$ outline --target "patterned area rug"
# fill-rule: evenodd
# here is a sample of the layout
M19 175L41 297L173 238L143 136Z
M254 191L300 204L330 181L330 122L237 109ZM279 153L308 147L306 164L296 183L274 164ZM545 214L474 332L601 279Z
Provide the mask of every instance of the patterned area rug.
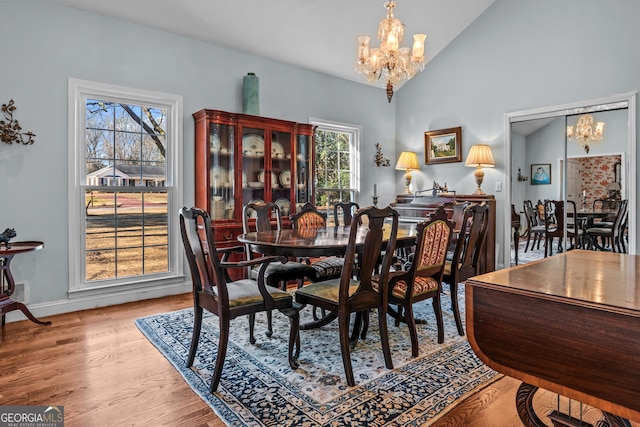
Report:
M522 238L519 243L518 261L518 265L525 264L534 261L539 260L544 258L544 239L540 244L540 248L532 247L533 241L530 242L527 252L525 252L526 243L526 239L522 240ZM515 255L513 245L511 245L511 266L515 266ZM557 241L553 248L552 254L557 254Z
M205 318L195 363L191 369L185 368L192 328L193 310L188 309L137 319L136 325L182 375L190 386L228 426L426 426L436 420L462 400L500 377L476 358L465 337L458 336L451 310L449 296L445 294L442 301L445 329L445 344L438 344L433 311L430 300L416 304L416 317L428 320L426 324L418 325L420 357L411 359L410 339L405 325L395 327L391 318L388 323L394 366L393 370L385 369L377 325L377 314L372 313L367 338L359 341L352 354L353 368L357 386L348 388L344 376L338 340L337 321L318 329L301 332L300 368L293 370L288 366L286 355L288 332L288 319L279 312L273 312L274 334L270 339L265 336L266 316L256 315L256 345L248 343L248 321L245 316L232 321L232 331L220 387L214 395L208 391L216 355L218 332L217 317L210 315ZM301 321L306 322L312 318L308 307L301 312ZM464 289L460 289L460 306L464 308Z

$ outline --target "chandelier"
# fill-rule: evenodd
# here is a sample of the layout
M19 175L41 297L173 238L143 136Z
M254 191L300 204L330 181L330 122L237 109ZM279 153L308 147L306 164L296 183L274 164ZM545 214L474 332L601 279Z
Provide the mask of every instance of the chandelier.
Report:
M378 39L380 43L378 48L369 48L370 37L365 35L359 36L358 41L357 71L364 74L369 81L374 81L384 78L387 83L386 90L388 102L392 101L394 86L403 80L412 78L417 72L424 70L424 43L426 38L426 34L415 34L412 49L408 47L399 47L403 39L404 25L399 19L394 18L393 10L396 5L394 1L388 1L383 5L387 10L387 17L380 21L378 28Z
M586 153L589 153L589 143L594 142L601 142L603 135L605 123L603 122L597 122L594 129L594 117L590 114L586 114L581 116L580 116L575 126L567 126L567 138L576 142L583 146Z

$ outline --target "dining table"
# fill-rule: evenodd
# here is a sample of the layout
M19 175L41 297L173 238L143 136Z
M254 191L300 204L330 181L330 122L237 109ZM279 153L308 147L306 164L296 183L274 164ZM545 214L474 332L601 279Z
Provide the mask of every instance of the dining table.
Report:
M252 252L268 255L283 256L289 258L334 256L344 256L350 238L351 226L326 226L328 227L297 229L287 229L245 233L238 236L237 241L248 246ZM399 222L396 241L396 249L406 249L414 245L417 233L416 228L417 223L405 223ZM330 314L307 324L300 325L301 330L314 329L326 325L336 318ZM356 237L356 244L364 244L365 238L369 228L365 225L359 225ZM384 224L383 229L383 241L389 238L392 224ZM351 346L355 345L357 333L353 332ZM354 331L359 330L360 326L357 319Z
M351 226L327 226L329 227L298 229L287 229L258 232L251 232L239 235L237 239L240 243L248 245L253 252L268 255L291 257L316 257L344 255L349 242ZM416 224L399 222L398 227L396 249L402 249L415 245ZM368 230L367 225L360 225L356 237L357 244L363 244ZM391 224L385 224L383 228L383 239L388 238L391 228Z

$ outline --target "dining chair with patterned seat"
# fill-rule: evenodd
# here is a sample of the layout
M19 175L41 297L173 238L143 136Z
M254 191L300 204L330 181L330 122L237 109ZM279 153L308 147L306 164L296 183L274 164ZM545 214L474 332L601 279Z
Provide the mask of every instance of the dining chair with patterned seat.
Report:
M271 202L246 203L243 208L242 215L243 233L270 231L273 229L272 221L275 219L275 230L282 230L282 221L280 209L275 203ZM303 286L305 279L312 280L316 274L316 270L305 263L290 260L285 263L270 263L267 267L264 273L264 279L266 284L273 287L278 287L285 292L288 282L296 281L298 287ZM260 270L260 265L254 265L248 268L248 276L252 279L257 280ZM271 311L267 311L267 336L271 337L272 329ZM245 252L246 259L250 259L255 258L248 245L245 245Z
M464 328L461 319L457 295L458 291L458 285L465 280L480 273L480 257L487 233L489 217L489 206L484 203L469 205L466 209L458 236L457 242L453 252L447 255L443 275L443 282L449 284L451 300L451 306L459 335L464 336Z
M367 226L351 227L349 234L349 242L346 249L344 266L340 278L311 284L295 291L295 298L298 303L320 307L338 318L339 340L345 374L349 386L354 386L355 382L351 360L351 350L349 329L351 314L367 313L371 309L376 308L378 312L378 321L382 348L386 367L392 369L393 365L387 330L387 313L388 297L387 288L388 276L396 244L398 227L398 212L389 207L379 209L375 207L367 207L357 211L353 219L356 224L363 223ZM372 277L382 251L385 251L379 276L378 286L374 289ZM358 279L354 278L355 259L357 254L359 274ZM358 244L358 236L365 232L364 243ZM354 335L358 334L357 326L354 326Z
M408 270L389 273L388 296L389 305L397 305L397 313L390 313L396 318L396 325L398 327L401 319L407 324L410 335L413 357L418 357L418 339L416 327L416 320L413 313L413 304L424 300L431 299L436 319L438 343L444 343L444 329L441 305L442 280L448 246L455 223L448 220L444 206L440 206L430 217L427 221L417 224L416 228L417 234L414 258Z
M320 228L326 227L326 215L318 210L311 203L307 202L298 212L290 216L292 227L298 230L307 230L311 232ZM315 276L311 279L314 281L321 281L339 278L342 272L344 263L344 258L339 256L329 256L311 260L309 260L311 266L315 272Z
M290 324L288 347L288 361L292 369L298 368L297 358L300 350L299 332L299 305L293 301L292 295L279 289L267 286L263 275L271 263L281 263L287 260L282 257L271 256L236 262L221 262L219 257L226 249L217 250L214 242L210 217L205 211L197 208L189 209L185 208L180 209L179 218L182 241L191 274L194 306L194 321L191 342L186 364L190 368L194 363L202 326L203 309L218 317L219 332L217 356L210 386L210 393L216 392L220 381L226 355L231 325L231 320L239 316L248 315L250 319L249 342L256 343L253 334L253 317L259 312L278 310L289 318ZM261 265L257 280L247 279L228 281L224 271L228 269L245 269L255 265Z

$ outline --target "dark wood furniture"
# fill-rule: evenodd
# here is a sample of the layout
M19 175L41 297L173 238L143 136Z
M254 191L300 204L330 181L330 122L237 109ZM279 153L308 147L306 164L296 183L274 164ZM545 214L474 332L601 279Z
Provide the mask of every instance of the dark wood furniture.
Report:
M532 235L533 237L533 242L530 249L532 249L537 245L537 249L539 249L545 231L544 218L544 206L539 199L535 207L531 200L524 200L523 205L524 212L527 222L527 228L524 233L527 237L527 241L524 252L528 251ZM538 208L542 206L542 209Z
M15 255L25 253L42 249L44 246L43 242L35 241L23 241L21 242L11 242L7 245L0 245L0 305L1 323L4 327L6 319L6 313L16 310L20 310L29 320L36 323L46 325L51 324L51 321L42 321L36 318L24 304L20 302L11 300L11 296L15 290L15 281L11 272L10 267L11 262Z
M193 114L195 125L195 205L208 212L212 220L213 236L216 246L220 248L237 244L236 237L242 233L242 205L256 201L273 202L279 207L287 228L289 214L297 212L297 208L314 200L313 154L314 140L314 129L312 125L270 118L205 109Z
M544 205L545 245L545 252L544 257L551 256L553 248L553 241L557 236L558 240L557 252L564 252L563 241L565 234L570 244L570 249L583 247L583 242L584 230L582 224L584 220L578 216L575 202L568 200L565 206L565 201L561 200L545 200Z
M431 299L437 323L438 343L444 343L444 329L441 306L442 279L448 245L454 226L454 222L449 222L443 206L442 206L426 221L417 225L416 245L413 262L408 270L390 273L388 288L388 303L398 307L396 315L396 327L402 318L409 328L413 357L418 357L418 339L416 327L416 321L413 314L413 304L424 300Z
M295 214L291 215L291 220L292 228L296 229L302 232L305 230L309 233L313 233L316 228L324 228L327 224L326 215L318 210L311 203L307 203ZM344 258L340 256L333 255L329 256L307 260L316 273L313 279L316 281L321 281L338 278L341 276L344 264Z
M451 306L459 335L465 335L458 304L458 285L465 280L480 273L480 258L487 234L489 217L489 206L485 204L471 204L465 208L461 225L453 252L448 254L444 267L442 282L449 284L451 300Z
M585 231L587 241L590 248L596 248L601 250L605 250L605 244L610 244L610 251L625 253L627 248L624 245L624 229L623 224L626 218L628 206L628 200L621 201L617 211L615 215L613 223L604 224L600 223L594 223L589 227ZM602 244L598 244L598 239L600 239Z
M279 287L285 292L287 288L287 283L293 281L297 282L298 287L302 287L305 279L310 280L314 279L316 275L316 270L308 264L295 261L289 260L285 263L277 262L270 262L264 272L264 278L265 282L268 286ZM251 231L268 231L272 230L272 217L275 218L275 230L282 230L282 219L280 210L276 204L271 202L264 203L249 203L244 206L242 212L243 232L247 233ZM248 277L254 280L258 280L261 268L259 264L248 268ZM267 337L271 337L273 332L272 323L272 313L269 309L267 312ZM248 245L245 245L245 259L249 260L255 258L254 254L251 250Z
M515 265L518 265L519 257L519 248L520 232L521 222L520 215L516 211L514 206L512 203L511 208L511 226L513 234L512 236L514 248L515 260Z
M496 203L494 195L471 195L449 194L435 196L423 195L418 191L417 195L407 194L403 194L397 195L396 200L391 205L400 215L400 222L413 222L415 223L423 221L441 205L446 203L448 215L451 218L453 214L453 203L467 201L475 203L480 203L485 202L489 207L489 216L486 240L480 259L480 273L490 272L495 270L496 262Z
M377 308L381 341L386 367L391 370L393 366L387 331L387 287L388 275L394 252L398 227L398 214L391 208L378 209L374 207L360 209L354 217L354 223L359 223L364 218L369 225L363 241L359 236L361 227L351 227L349 235L349 242L346 250L344 267L340 278L311 284L297 290L295 294L296 302L315 306L325 310L338 318L340 346L346 379L349 386L355 385L351 361L349 326L351 313L357 313L357 317L367 316L370 309ZM373 288L372 275L377 266L381 251L385 251L380 272L378 286ZM353 269L356 263L356 253L359 273L359 279L354 279ZM359 327L354 325L354 336L359 332ZM390 228L389 232L385 233L383 228ZM385 220L391 220L390 224L385 225ZM366 327L362 334L366 335Z
M237 239L241 244L248 244L253 252L271 255L278 255L288 257L317 257L335 255L344 255L349 241L352 227L334 226L325 228L307 229L284 229L280 231L252 232L240 235ZM396 248L411 246L415 245L416 229L416 223L399 223L398 227ZM356 241L358 245L364 244L367 233L366 227L357 227ZM391 228L388 224L383 227L383 239L388 239Z
M180 211L180 225L182 240L192 277L194 304L194 323L191 344L186 364L188 368L193 364L198 344L202 324L203 308L216 315L219 322L219 337L217 357L210 389L212 393L216 391L220 381L228 344L230 321L238 316L249 315L249 341L254 344L253 329L255 314L276 309L287 315L290 321L288 356L290 366L294 369L298 367L297 358L300 350L299 335L299 309L295 306L291 294L276 288L266 286L264 276L267 266L273 262L286 262L285 258L272 256L237 262L220 261L218 251L213 240L210 218L206 212L197 208L187 209L183 207ZM228 282L224 270L234 268L246 269L254 265L261 265L257 281L250 279L243 279ZM201 231L205 237L201 237Z
M353 202L339 202L334 205L333 213L334 211L334 224L347 226L351 225L354 213L361 207L357 203ZM339 219L342 218L342 220Z
M517 397L518 412L526 426L543 426L533 410L531 397L539 387L604 410L610 426L627 426L620 417L640 421L640 289L640 256L595 251L573 250L554 257L474 277L466 281L466 316L468 339L473 349L482 361L495 370L523 381Z
M282 220L280 211L277 205L271 202L265 203L252 203L246 204L243 208L243 233L269 231L273 229L277 231L282 230ZM289 260L287 263L270 263L264 274L267 286L281 287L282 290L286 290L287 283L295 280L298 284L298 288L302 286L305 279L311 280L315 278L315 270L307 264ZM258 276L259 266L254 266L249 271L249 277L255 280ZM246 259L250 259L254 258L254 254L248 245L245 248L245 253ZM272 227L271 219L275 218L275 228Z

